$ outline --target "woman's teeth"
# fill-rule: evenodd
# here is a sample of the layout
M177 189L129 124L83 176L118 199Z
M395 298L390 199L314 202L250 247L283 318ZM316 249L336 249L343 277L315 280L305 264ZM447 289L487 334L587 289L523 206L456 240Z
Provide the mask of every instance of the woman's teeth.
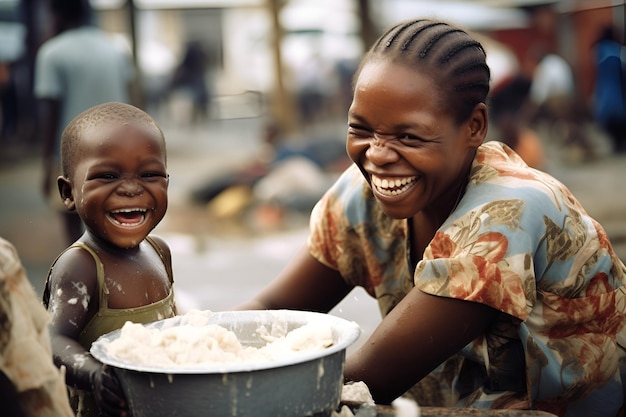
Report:
M384 195L394 196L401 194L407 190L416 179L416 176L400 178L392 179L382 179L378 177L372 176L372 183L375 187L378 192Z

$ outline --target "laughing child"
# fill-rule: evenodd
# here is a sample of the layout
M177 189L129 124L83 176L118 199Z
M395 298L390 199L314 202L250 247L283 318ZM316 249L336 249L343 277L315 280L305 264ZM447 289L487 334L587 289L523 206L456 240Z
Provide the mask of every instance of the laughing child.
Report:
M161 130L150 116L138 108L125 104L113 102L93 107L78 115L63 131L61 146L63 175L57 179L61 200L69 211L77 211L87 230L77 241L59 255L50 269L44 292L43 300L51 316L50 329L54 360L57 366L66 368L66 381L77 416L129 415L128 405L113 372L89 354L90 345L100 336L119 328L127 321L144 323L176 316L170 249L163 240L150 234L164 217L168 202L168 181L165 138Z

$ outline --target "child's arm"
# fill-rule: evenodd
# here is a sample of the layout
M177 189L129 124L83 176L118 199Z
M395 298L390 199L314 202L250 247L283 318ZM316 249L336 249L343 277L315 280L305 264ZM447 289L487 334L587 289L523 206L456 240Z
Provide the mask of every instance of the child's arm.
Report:
M81 249L71 249L63 254L57 261L52 270L49 281L50 289L50 298L48 310L51 316L50 330L54 363L60 367L66 367L66 385L93 392L100 410L107 415L128 415L126 403L118 382L111 369L95 359L78 341L80 334L99 308L99 304L96 267L92 257Z
M97 276L95 263L89 254L81 249L76 248L65 252L57 261L51 271L49 280L50 294L48 309L51 316L50 330L54 362L58 366L64 366L66 370L67 385L82 389L90 389L89 373L100 367L100 362L91 357L88 351L80 345L78 341L80 333L98 310Z

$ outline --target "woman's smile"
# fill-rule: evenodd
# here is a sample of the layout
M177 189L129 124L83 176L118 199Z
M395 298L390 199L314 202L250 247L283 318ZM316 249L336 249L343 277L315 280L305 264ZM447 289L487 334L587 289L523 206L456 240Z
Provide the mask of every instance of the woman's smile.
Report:
M372 174L371 179L372 185L376 192L385 196L397 196L406 192L415 185L417 177L415 176L404 177L388 178L383 178L373 175Z

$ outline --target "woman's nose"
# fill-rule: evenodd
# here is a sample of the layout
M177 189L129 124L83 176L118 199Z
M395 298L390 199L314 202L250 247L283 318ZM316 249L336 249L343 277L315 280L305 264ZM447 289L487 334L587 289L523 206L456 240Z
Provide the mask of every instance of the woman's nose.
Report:
M398 154L386 140L377 137L373 137L367 150L365 154L366 158L376 165L382 165L390 163L397 161L399 157Z

